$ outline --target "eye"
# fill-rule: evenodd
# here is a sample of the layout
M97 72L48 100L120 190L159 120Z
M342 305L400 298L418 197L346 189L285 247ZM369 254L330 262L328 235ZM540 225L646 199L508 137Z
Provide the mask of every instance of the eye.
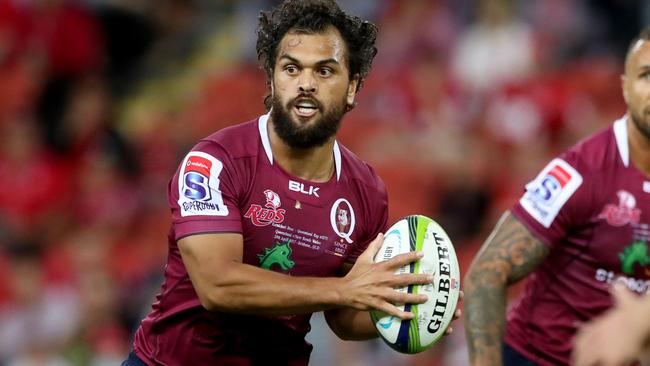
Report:
M293 65L288 65L284 67L284 71L288 74L291 75L293 75L297 74L299 70L297 66Z
M322 68L318 70L320 76L324 77L328 77L332 75L333 73L332 69L328 68Z

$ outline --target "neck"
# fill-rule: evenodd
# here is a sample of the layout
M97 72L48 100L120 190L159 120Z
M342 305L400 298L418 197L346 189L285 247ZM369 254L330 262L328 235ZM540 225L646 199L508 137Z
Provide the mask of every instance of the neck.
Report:
M647 176L650 177L650 140L640 132L632 120L629 117L627 121L628 133L628 137L630 152L630 160L634 166Z
M325 182L329 180L334 172L335 168L335 164L333 154L333 149L335 138L333 137L321 146L314 147L303 149L293 148L286 144L276 133L272 125L272 121L270 118L267 126L271 147L274 158L274 162L280 165L284 170L293 175L302 179L315 182Z

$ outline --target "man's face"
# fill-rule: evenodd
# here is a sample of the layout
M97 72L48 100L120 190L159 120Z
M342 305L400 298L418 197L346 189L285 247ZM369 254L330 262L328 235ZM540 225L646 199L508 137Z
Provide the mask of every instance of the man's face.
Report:
M273 72L272 91L272 105L271 118L276 133L288 145L295 148L308 148L322 145L335 135L348 105L353 104L356 91L357 80L350 80L347 65L345 43L337 29L331 27L319 34L302 34L290 31L284 37L278 46L278 54Z
M624 96L632 121L641 134L646 138L650 140L650 41L639 40L633 47L629 54L625 67L625 73L622 77L622 83Z

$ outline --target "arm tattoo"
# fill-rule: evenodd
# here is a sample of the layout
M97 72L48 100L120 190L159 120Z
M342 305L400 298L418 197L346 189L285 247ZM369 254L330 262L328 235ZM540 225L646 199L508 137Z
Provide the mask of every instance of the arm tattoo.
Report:
M466 276L464 290L465 294L464 303L465 325L471 365L501 365L501 354L502 340L505 328L506 291L507 286L520 280L533 271L548 255L549 249L540 241L533 236L526 227L507 211L502 217L490 236L486 241L474 260Z

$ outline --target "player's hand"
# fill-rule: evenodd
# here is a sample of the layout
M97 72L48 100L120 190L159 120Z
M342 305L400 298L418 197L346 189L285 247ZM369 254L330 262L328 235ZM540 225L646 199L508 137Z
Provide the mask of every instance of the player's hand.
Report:
M457 307L454 313L453 320L457 320L458 319L462 316L462 312L461 309L458 308L458 304L457 303ZM451 325L446 329L445 334L445 336L451 334L453 331L453 329ZM461 302L464 296L464 292L461 290L459 293L459 304Z
M578 332L574 340L573 361L574 366L617 366L630 364L642 356L643 352L647 350L650 331L650 324L648 314L650 310L649 298L640 298L622 286L615 286L612 292L614 299L614 307L604 313L583 326Z
M368 247L357 260L355 264L344 278L340 293L342 297L343 305L359 310L378 310L401 319L413 319L413 313L400 310L395 304L413 303L418 304L426 302L428 296L421 294L411 294L395 290L395 288L403 287L414 284L431 284L434 278L430 275L420 274L394 274L400 267L416 261L422 257L422 253L411 252L398 255L386 261L374 263L374 258L380 249L384 239L383 234L379 234L376 239L371 242Z

